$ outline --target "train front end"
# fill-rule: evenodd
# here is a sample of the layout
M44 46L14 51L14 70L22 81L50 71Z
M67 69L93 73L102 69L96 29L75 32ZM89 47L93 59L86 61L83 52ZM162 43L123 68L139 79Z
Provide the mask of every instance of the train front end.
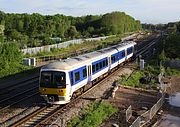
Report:
M48 69L41 69L40 76L39 86L39 90L41 95L47 102L47 103L52 104L65 104L69 102L70 100L68 93L69 93L69 86L67 82L68 82L68 78L67 74L68 74L67 72L63 71Z

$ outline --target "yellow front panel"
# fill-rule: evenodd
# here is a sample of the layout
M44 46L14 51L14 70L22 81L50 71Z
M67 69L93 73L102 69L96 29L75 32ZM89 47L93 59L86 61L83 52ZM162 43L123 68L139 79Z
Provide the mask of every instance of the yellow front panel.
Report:
M66 96L66 88L48 88L40 87L39 89L40 93L45 95L49 94L53 94L61 96Z

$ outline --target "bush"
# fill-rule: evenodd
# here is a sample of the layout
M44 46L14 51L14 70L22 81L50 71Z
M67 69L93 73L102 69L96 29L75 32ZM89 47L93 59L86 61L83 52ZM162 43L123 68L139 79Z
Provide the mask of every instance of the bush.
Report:
M180 76L180 71L176 69L172 69L168 67L167 68L166 70L165 68L165 75L168 76Z
M131 77L128 78L128 75L123 75L121 79L119 81L120 84L127 86L140 87L141 85L139 81L140 78L144 76L144 73L140 71L138 71L134 72L131 76Z
M3 43L1 44L0 45L0 55L1 53L0 58L0 78L10 75L21 72L21 71L26 70L30 67L26 67L22 65L22 61L23 55L20 51L17 45L18 44L12 43Z
M100 125L103 121L105 119L110 116L118 110L111 105L112 104L106 103L93 103L89 105L88 108L87 108L81 113L82 115L78 117L77 116L72 119L71 123L68 124L68 127L96 127Z

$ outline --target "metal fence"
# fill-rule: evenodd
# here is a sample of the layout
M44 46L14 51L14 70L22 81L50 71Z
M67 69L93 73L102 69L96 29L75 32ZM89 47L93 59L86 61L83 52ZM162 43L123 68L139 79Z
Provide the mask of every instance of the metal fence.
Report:
M132 124L130 127L140 127L141 117L138 117Z
M163 104L164 100L164 95L162 92L162 97L158 100L156 104L154 104L152 108L144 113L135 120L130 127L142 127L146 125L152 118L153 120L153 118L158 111L159 111Z
M34 58L33 59L35 59L36 63L32 65L30 64L26 64L28 62L24 62L25 64L25 65L32 66L41 66L46 64L52 62L56 61L60 59L67 58L69 56L72 57L72 56L76 56L80 54L87 53L88 51L88 49L83 48L80 50L76 51L76 50L69 53L68 52L68 56L65 53L63 54L54 55L44 56ZM58 48L65 47L71 44L80 43L81 40L82 42L82 39L76 39L78 40L74 40L65 42L58 44L45 46L32 48L27 49L23 49L23 52L26 53L30 54L37 53L43 51L50 51L51 48ZM108 36L95 38L90 38L84 40L88 41L99 40L114 36L113 34L112 36ZM138 34L134 34L127 37L124 37L123 40L126 40L133 37L137 35ZM25 57L25 61L29 61L33 58L27 58L26 59ZM28 59L29 59L29 60L26 60Z
M64 58L76 56L84 53L88 52L88 49L82 48L82 49L77 51L73 51L67 54L67 53L55 55L44 56L38 57L36 59L36 66L40 66L45 64L59 60Z
M132 106L130 105L126 111L126 120L128 123L128 121L132 116Z
M132 124L130 127L142 127L146 125L152 118L153 120L153 118L163 105L164 101L165 94L163 93L165 93L168 86L165 84L163 84L162 79L164 74L164 70L162 69L161 68L161 72L158 76L158 78L160 85L160 90L161 98L156 102L158 103L154 104L152 108L144 113L136 119ZM140 117L140 121L139 118L139 117Z
M37 54L39 52L44 52L42 51L51 52L49 51L53 48L64 48L72 44L79 44L85 41L98 41L103 40L109 37L112 37L110 36L106 36L104 37L89 38L87 39L76 39L64 42L57 44L49 45L38 47L24 49L20 50L25 54Z
M172 60L168 61L164 61L165 66L169 66L171 68L175 68L180 69L180 60Z
M76 39L60 43L51 45L49 45L38 47L24 49L20 50L25 54L37 54L39 52L44 52L42 51L51 52L49 51L53 48L64 48L72 44L79 44L84 42L85 41L98 41L103 40L110 37L116 36L117 35L112 35L110 36L98 37L94 38L80 39ZM139 34L135 33L137 34L133 34L129 36L123 38L120 40L125 41L131 39L137 36Z
M152 119L160 108L162 107L164 99L164 95L162 95L162 96L158 101L150 110L149 119Z
M66 53L54 55L44 56L37 57L35 58L24 58L23 61L24 65L31 66L41 66L49 63L52 62L62 59L69 57L71 57L79 55L85 53L87 53L89 50L85 48L80 49L82 50L75 51L77 50L68 53L68 54ZM31 60L33 59L35 62L35 64L31 64Z
M142 127L146 125L152 118L153 120L153 118L163 105L164 101L164 93L166 89L167 88L163 88L168 86L164 85L161 85L163 84L160 85L164 87L161 87L161 97L157 102L157 103L152 106L152 108L144 113L135 120L130 127ZM160 81L161 83L161 80Z

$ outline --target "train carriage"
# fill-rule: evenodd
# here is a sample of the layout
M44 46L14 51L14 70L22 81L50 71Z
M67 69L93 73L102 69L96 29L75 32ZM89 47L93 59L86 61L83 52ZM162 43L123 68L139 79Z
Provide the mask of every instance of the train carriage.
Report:
M131 42L128 42L124 43L100 50L75 57L64 60L63 60L48 64L41 68L39 89L41 94L48 103L55 104L64 104L69 102L73 95L75 93L79 90L88 85L92 82L96 80L100 77L109 72L114 68L118 66L118 65L132 57L134 49L134 45L137 43Z

